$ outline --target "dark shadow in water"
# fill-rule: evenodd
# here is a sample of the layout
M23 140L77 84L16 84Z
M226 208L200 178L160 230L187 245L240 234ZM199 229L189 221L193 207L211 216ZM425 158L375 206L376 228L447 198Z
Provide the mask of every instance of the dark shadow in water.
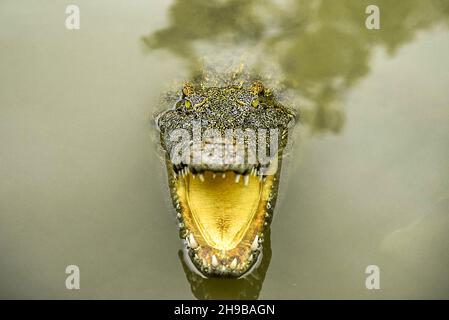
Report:
M382 0L374 1L381 11L381 30L369 30L365 28L366 6L373 4L373 0L347 0L343 1L327 0L293 0L289 1L261 0L190 0L175 0L169 9L169 25L144 37L143 41L149 49L164 49L185 60L189 66L191 75L196 74L205 54L224 55L219 63L224 65L229 64L236 56L228 55L226 50L243 52L246 64L252 72L267 72L277 79L276 91L287 90L299 99L293 102L300 104L302 121L315 131L339 132L344 124L343 97L356 82L368 74L371 58L377 47L393 55L401 46L413 40L418 31L427 29L438 24L447 25L449 14L449 0L404 0L400 1Z
M197 299L242 299L253 300L258 299L271 258L271 248L270 231L268 230L265 234L263 246L263 255L262 260L258 268L253 272L245 277L240 279L227 279L213 278L205 279L190 269L190 267L185 262L182 250L180 250L178 254L186 275L187 279L190 284L192 292Z

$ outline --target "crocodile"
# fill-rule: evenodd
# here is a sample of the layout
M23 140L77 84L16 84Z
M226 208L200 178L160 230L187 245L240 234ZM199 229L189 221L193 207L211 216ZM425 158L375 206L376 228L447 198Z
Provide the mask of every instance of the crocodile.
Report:
M198 79L187 82L175 92L166 95L164 110L155 116L161 146L163 150L171 199L178 219L180 237L184 243L189 262L201 276L238 278L247 275L257 268L262 256L264 236L269 230L277 198L283 153L287 145L290 129L294 126L297 116L295 110L280 103L274 90L267 88L260 79L247 79L238 81L233 80L221 85L208 86Z

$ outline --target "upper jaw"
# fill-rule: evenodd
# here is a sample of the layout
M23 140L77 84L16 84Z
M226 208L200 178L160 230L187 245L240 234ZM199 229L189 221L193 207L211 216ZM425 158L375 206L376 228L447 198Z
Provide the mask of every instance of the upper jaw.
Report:
M236 183L240 182L241 178L245 185L247 185L248 179L252 176L258 177L260 180L265 179L268 174L269 170L268 166L263 166L259 164L251 165L229 164L223 165L219 164L215 165L211 164L204 164L204 163L197 165L193 164L187 165L189 164L180 163L180 164L172 166L173 174L175 178L184 177L190 174L194 179L198 177L202 182L204 179L204 174L207 172L211 172L214 178L218 176L225 178L227 174L235 173Z

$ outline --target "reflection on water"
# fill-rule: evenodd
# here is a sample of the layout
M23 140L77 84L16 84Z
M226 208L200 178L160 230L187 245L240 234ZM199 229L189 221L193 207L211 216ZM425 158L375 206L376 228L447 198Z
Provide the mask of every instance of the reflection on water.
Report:
M259 266L250 274L239 279L204 278L191 270L191 268L186 264L182 249L180 250L178 255L186 275L187 279L190 284L192 292L197 299L237 299L254 300L258 298L260 293L271 258L271 249L270 230L266 230L263 246L263 256Z
M449 20L449 2L441 0L424 1L420 0L400 1L379 0L375 2L381 9L381 30L366 30L365 25L365 8L373 2L366 0L332 1L278 1L202 0L186 1L176 0L169 9L169 26L151 33L142 39L150 49L165 49L186 61L189 67L189 77L195 77L207 64L226 66L233 64L235 60L244 61L245 65L256 74L265 74L276 84L276 89L290 97L291 103L300 105L302 122L315 131L330 131L338 134L344 124L344 111L341 107L345 95L358 81L369 73L370 59L377 48L382 48L390 54L394 54L400 46L412 40L418 31L440 24L447 24ZM252 299L258 297L271 255L269 246L264 248L265 259L258 272L246 279L238 280L204 279L192 272L184 263L180 253L181 260L193 293L198 298L241 298Z
M449 23L449 2L442 0L421 0L399 1L380 0L375 2L381 9L381 30L366 30L365 25L365 8L373 2L366 0L356 0L338 1L329 0L303 1L280 1L200 0L188 1L176 0L169 9L170 25L142 38L150 49L165 49L186 60L190 67L191 75L195 74L206 53L215 57L221 55L219 63L226 65L233 59L232 55L238 54L244 57L244 61L256 72L270 73L278 82L278 89L290 90L297 98L294 102L301 105L302 121L316 131L326 131L339 132L344 125L344 115L341 106L343 97L355 83L369 72L369 62L374 50L381 47L393 54L399 47L413 39L416 32L441 23Z

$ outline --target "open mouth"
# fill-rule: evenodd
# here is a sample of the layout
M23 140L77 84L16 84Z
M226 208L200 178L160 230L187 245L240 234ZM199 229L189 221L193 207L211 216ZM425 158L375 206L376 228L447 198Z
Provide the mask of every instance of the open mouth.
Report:
M259 259L262 244L264 237L264 229L268 226L274 204L279 169L274 172L266 171L273 174L267 174L257 165L248 167L243 174L230 170L208 170L200 171L188 165L174 165L167 159L167 167L169 172L172 197L179 221L181 236L185 241L187 251L193 265L205 276L224 276L239 277L250 271Z

